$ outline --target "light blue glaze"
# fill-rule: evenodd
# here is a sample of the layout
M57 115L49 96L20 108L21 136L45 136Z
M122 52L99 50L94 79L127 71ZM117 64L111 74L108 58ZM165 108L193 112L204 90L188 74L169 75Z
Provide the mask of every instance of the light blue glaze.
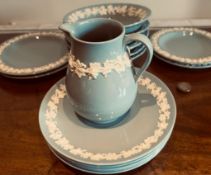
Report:
M66 79L66 88L72 105L76 113L83 117L96 123L103 124L109 123L118 119L130 109L135 99L137 92L137 85L131 68L126 68L126 70L120 73L113 71L107 75L107 78L100 73L96 79L91 79L87 76L79 78L77 75L68 68ZM71 43L71 53L79 60L87 65L90 63L97 62L102 63L109 59L112 60L125 53L125 45L124 41L125 35L125 30L122 24L114 20L101 18L94 18L96 19L91 19L74 24L64 24L59 28L62 30L70 33ZM141 40L147 45L149 52L148 57L140 73L142 73L150 64L152 56L152 48L149 41L146 37L142 38L143 36L139 34L140 37L132 35L133 40ZM83 40L84 35L88 35L89 38L101 39L101 41ZM101 38L108 34L109 39L104 41ZM127 39L131 38L128 35Z
M88 119L90 119L96 122L104 122L111 121L115 120L122 115L127 112L133 103L136 96L137 89L136 83L133 77L131 69L126 69L128 70L120 74L115 72L109 73L111 74L106 78L101 75L96 79L89 80L88 78L79 79L75 74L68 70L67 74L66 83L68 93L72 102L73 107L78 114Z
M180 57L197 58L207 57L211 55L211 50L210 48L211 44L211 40L207 37L197 33L188 31L173 31L175 32L170 32L163 35L159 38L159 41L158 41L161 48L162 49L172 54Z

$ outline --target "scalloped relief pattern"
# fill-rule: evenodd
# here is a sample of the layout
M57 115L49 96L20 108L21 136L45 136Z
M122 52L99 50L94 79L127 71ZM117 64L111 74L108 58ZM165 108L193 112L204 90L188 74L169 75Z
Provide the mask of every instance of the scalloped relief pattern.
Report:
M83 64L85 63L80 62L80 60L76 59L74 55L70 54L69 57L70 72L71 71L73 72L80 78L84 76L88 76L90 80L91 79L93 78L95 79L97 78L99 74L101 74L106 77L107 77L107 75L113 71L115 71L118 73L124 72L127 69L125 68L131 67L131 61L127 53L125 53L122 55L117 56L115 59L109 59L102 63L97 62L89 63L89 65Z
M164 133L169 123L168 123L170 116L170 106L166 96L166 92L160 87L150 79L146 77L143 77L138 80L138 84L145 87L153 97L155 97L157 104L159 108L159 117L157 122L157 126L154 131L153 135L150 136L144 139L143 141L127 150L123 150L119 152L110 152L100 153L92 152L86 149L81 147L77 147L71 144L71 140L69 140L65 137L60 129L57 125L56 118L58 115L58 107L63 98L67 95L66 90L64 84L60 84L51 97L47 104L47 108L45 112L45 122L48 130L49 136L54 142L57 145L62 149L68 151L71 155L78 156L84 159L89 159L93 161L99 161L103 160L112 161L120 159L125 159L135 155L139 154L145 150L150 149L159 139Z
M88 18L92 16L97 16L97 15L101 16L112 15L117 15L133 17L138 17L140 20L145 18L147 15L147 13L145 9L136 6L130 5L115 5L109 4L107 5L103 5L91 7L83 8L85 9L78 10L72 13L67 17L67 21L64 21L70 23L74 23L82 19Z
M204 36L210 39L211 39L211 33L210 33L206 31L201 30L194 28L172 28L168 29L164 29L159 31L152 35L151 39L154 50L158 53L166 58L171 60L174 61L183 63L193 65L199 64L200 65L207 64L211 64L211 56L198 58L193 58L183 57L177 56L166 51L161 48L160 49L159 42L159 38L163 35L170 32L176 32L180 31L182 32L186 32L186 31L199 34Z
M36 67L30 68L32 67L24 68L18 68L12 67L6 64L0 59L0 72L7 74L23 75L36 74L48 71L54 69L63 65L68 62L68 52L67 54L60 58L59 57L57 61L42 66ZM20 35L6 41L0 45L0 58L4 50L12 44L20 40L26 39L31 37L42 36L48 36L57 37L63 39L64 39L64 35L60 33L56 32L37 32L35 33L31 33Z

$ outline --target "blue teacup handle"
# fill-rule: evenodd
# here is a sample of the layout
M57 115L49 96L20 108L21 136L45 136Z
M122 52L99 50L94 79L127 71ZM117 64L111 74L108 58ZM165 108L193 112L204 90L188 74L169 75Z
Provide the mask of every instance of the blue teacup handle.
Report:
M134 77L136 82L140 76L149 66L152 60L153 54L153 48L150 40L144 35L136 33L132 33L134 34L127 34L125 37L125 43L127 43L129 41L135 41L142 42L144 44L147 51L147 56L145 60L145 61L141 67L142 68L136 69L134 69L135 73L135 76ZM137 57L136 59L138 59Z

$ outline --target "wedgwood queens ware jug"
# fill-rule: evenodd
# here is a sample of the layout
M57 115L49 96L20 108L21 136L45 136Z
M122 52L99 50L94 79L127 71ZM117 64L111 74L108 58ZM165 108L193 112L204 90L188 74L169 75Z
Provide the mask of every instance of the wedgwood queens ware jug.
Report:
M141 74L149 65L151 61L153 52L150 41L146 36L136 33L128 35L125 35L125 30L123 25L119 22L111 19L101 18L95 18L71 24L64 24L60 26L60 29L66 33L66 36L71 40L71 48L67 73L66 78L66 88L71 104L78 115L92 122L99 124L107 124L116 120L126 113L132 105L136 97L137 91L137 85L136 83L137 79ZM134 70L128 54L126 51L126 44L127 40L140 41L146 46L148 54L142 67L134 74Z

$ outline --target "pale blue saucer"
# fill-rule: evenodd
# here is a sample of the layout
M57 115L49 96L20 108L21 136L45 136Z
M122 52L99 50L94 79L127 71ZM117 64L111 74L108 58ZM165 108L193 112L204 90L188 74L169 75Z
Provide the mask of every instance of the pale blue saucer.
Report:
M154 50L158 58L168 63L177 66L185 68L196 69L200 69L207 68L211 67L211 52L210 48L211 42L211 33L207 31L198 29L196 28L168 28L155 32L151 37L151 39Z

